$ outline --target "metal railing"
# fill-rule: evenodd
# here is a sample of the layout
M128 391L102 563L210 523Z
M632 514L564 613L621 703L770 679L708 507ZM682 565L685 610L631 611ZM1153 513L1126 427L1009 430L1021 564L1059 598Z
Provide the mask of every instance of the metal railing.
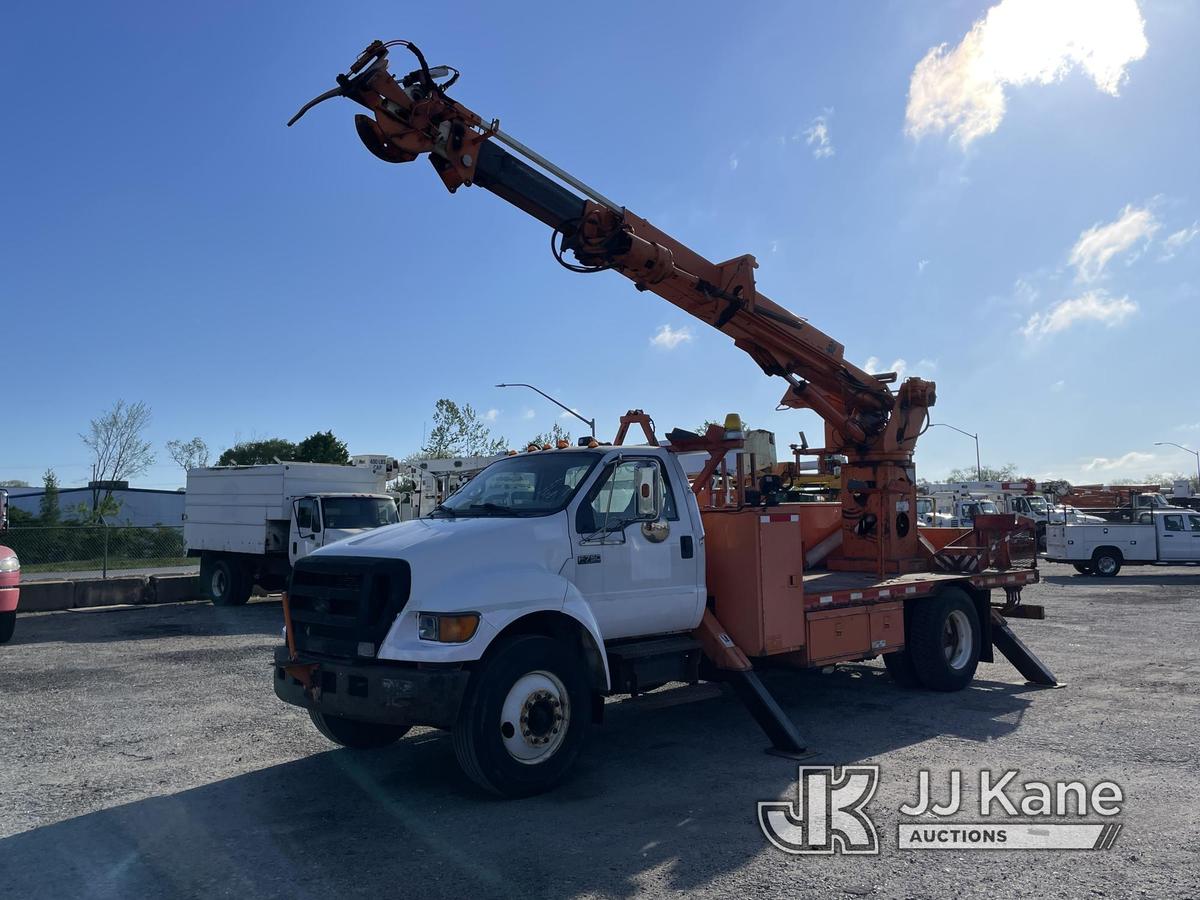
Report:
M18 555L23 573L65 572L98 572L105 578L113 571L190 565L197 561L186 556L182 526L66 525L51 526L24 526L12 527L0 537L0 543L11 548Z

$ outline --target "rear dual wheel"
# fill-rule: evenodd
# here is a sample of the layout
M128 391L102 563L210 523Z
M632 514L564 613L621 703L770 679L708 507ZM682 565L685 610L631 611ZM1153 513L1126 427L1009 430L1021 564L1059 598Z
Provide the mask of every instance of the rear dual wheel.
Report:
M236 560L227 557L206 555L201 558L200 585L202 591L214 605L225 606L239 606L247 603L252 591L252 581L244 566Z
M981 630L975 604L963 590L950 588L931 598L914 601L907 622L906 650L884 655L884 663L889 673L898 684L905 687L922 686L931 690L949 692L961 690L973 679L981 653Z

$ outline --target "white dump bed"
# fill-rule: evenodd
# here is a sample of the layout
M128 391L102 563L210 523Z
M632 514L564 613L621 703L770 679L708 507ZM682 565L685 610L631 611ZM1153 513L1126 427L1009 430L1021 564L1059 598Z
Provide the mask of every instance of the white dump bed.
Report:
M185 541L189 550L207 550L259 554L286 549L288 523L292 514L292 501L298 497L336 493L380 493L383 489L382 479L369 467L290 462L274 464L233 467L200 468L188 470L185 506Z

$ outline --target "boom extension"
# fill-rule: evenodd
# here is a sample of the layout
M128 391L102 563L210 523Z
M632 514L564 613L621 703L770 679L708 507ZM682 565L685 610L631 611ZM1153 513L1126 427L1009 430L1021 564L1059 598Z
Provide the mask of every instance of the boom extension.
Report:
M372 113L354 117L358 134L369 151L389 163L409 162L425 154L451 193L463 186L481 186L552 228L552 249L559 263L577 273L613 270L726 334L769 375L782 377L788 384L779 407L812 409L826 422L826 448L849 458L842 472L843 550L837 566L884 575L917 570L922 563L916 528L913 452L936 396L933 382L908 378L894 394L887 384L894 376L870 374L844 359L844 346L758 292L755 282L756 259L748 254L720 263L712 262L540 156L500 130L499 120L487 120L449 97L445 91L459 76L451 67L430 67L417 47L404 41L373 42L344 74L337 76L338 87L308 102L288 124L324 100L343 95ZM388 50L396 45L408 48L418 60L419 68L398 79L388 71Z

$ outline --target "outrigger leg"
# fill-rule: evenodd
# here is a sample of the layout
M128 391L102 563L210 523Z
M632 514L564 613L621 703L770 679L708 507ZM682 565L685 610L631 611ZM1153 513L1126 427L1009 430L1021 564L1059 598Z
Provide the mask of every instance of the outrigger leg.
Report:
M749 660L733 642L710 610L706 611L703 620L693 635L701 644L709 660L721 671L723 678L731 684L736 694L771 741L768 753L795 759L809 755L804 741L795 725L774 699L753 669Z
M1011 629L1003 616L993 608L991 615L991 635L993 644L1031 684L1047 686L1058 686L1059 682L1048 668Z

